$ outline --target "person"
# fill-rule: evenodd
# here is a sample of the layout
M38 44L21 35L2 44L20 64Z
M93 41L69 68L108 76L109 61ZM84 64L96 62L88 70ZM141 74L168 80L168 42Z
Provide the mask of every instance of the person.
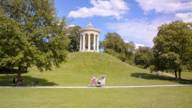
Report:
M105 86L106 81L106 77L105 76L101 76L98 80L96 86L99 87Z
M90 86L96 86L97 82L97 79L94 75L91 79L90 84Z

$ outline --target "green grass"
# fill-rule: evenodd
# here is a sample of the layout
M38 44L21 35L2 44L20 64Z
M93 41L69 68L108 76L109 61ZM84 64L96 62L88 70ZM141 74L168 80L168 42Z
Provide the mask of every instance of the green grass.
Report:
M1 88L0 91L0 108L190 108L192 104L191 102L192 96L192 87L166 87L162 88L140 88L118 89L104 89L100 88L94 89L41 89L33 88L35 89L25 88Z
M190 108L192 104L191 102L192 96L192 87L158 87L156 88L138 88L116 89L105 89L101 88L91 89L49 89L27 88L0 88L0 108ZM86 86L89 82L89 80L92 76L107 75L107 85L140 85L163 84L188 83L192 84L191 80L176 81L172 78L163 76L157 76L148 72L147 70L141 69L122 62L116 58L104 53L70 53L68 57L67 62L61 64L59 68L56 68L51 71L39 72L36 68L31 69L29 73L23 75L25 85L68 85L72 86L77 85L79 86L82 85ZM12 81L13 75L5 75L1 74L0 77L0 85L11 85ZM188 79L192 79L192 73L188 72L184 72L183 77Z
M91 77L94 76L106 75L107 77L107 85L137 85L158 84L169 84L178 83L174 80L169 78L164 78L158 77L149 73L147 70L141 69L137 67L129 65L129 64L122 62L118 59L110 55L103 53L69 53L68 57L66 62L61 64L59 68L56 68L51 71L40 72L36 69L31 69L30 72L24 75L24 81L25 85L78 85L86 85L88 84ZM0 85L11 85L12 83L12 75L0 75ZM188 72L187 74L188 78L192 79L192 73Z

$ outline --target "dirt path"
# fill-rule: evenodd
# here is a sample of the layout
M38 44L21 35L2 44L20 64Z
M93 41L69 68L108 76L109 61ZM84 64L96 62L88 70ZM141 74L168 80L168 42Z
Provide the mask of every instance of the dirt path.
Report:
M115 89L122 88L148 88L163 87L192 87L192 85L175 84L170 84L172 85L145 85L131 86L111 86L97 87L80 86L38 86L24 87L18 87L4 86L0 86L0 88L40 88L45 89L43 88L47 89L45 88L50 89L55 89L59 88L68 89L89 89L100 88L109 89L113 89L117 88Z

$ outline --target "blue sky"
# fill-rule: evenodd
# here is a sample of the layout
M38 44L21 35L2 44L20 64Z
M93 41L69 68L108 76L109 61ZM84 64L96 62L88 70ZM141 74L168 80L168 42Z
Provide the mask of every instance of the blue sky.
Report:
M101 30L101 40L105 39L105 34L108 32L115 32L119 33L126 42L133 41L136 45L147 46L151 47L153 44L153 39L156 35L158 30L158 26L162 24L171 22L177 20L182 20L186 22L192 22L192 0L55 0L55 5L57 16L62 17L66 17L68 25L78 25L84 28L91 21L95 27Z

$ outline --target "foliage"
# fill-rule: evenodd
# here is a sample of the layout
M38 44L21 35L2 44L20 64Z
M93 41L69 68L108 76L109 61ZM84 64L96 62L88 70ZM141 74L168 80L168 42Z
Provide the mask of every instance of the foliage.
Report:
M59 21L56 17L54 11L53 5L51 0L9 0L5 1L0 1L0 10L2 10L2 13L0 17L0 56L1 57L0 62L0 68L15 68L19 70L17 72L19 77L23 70L26 71L28 67L37 66L41 70L46 70L51 69L52 66L58 66L61 62L65 60L68 43L68 38L65 36L66 30L64 30L65 23L63 21Z
M149 67L152 63L153 58L152 49L148 47L138 47L140 48L136 49L134 61L135 64L144 67L142 68L146 68Z
M157 70L169 70L171 69L175 71L175 74L177 78L177 72L179 72L179 79L182 69L182 67L186 67L186 68L190 69L192 54L191 50L192 46L192 31L189 26L191 24L189 23L185 23L180 21L176 21L169 24L165 24L160 27L158 32L157 37L154 38L154 45L153 49L154 57L154 64Z
M119 34L115 33L107 33L106 38L102 44L103 48L104 48L104 52L108 53L119 58L119 59L123 61L128 62L132 61L133 56L134 54L134 50L135 48L133 43L132 42L128 43L125 43Z
M10 68L22 66L27 66L31 65L28 63L32 60L29 59L31 59L29 55L32 53L33 46L31 46L31 43L28 43L27 36L21 31L21 27L18 23L11 19L4 17L0 17L0 52L1 50L0 55L1 59L0 60L0 67L10 67ZM27 61L28 62L23 62L23 61Z
M180 68L181 61L178 54L177 54L173 52L167 52L169 53L165 53L160 56L160 61L159 61L161 65L161 68L159 69L172 70L174 71L176 68Z
M69 47L68 47L70 52L75 52L79 51L80 45L79 47L80 43L80 28L81 30L80 26L76 26L74 27L70 27L69 30L69 35L68 36L70 40Z

